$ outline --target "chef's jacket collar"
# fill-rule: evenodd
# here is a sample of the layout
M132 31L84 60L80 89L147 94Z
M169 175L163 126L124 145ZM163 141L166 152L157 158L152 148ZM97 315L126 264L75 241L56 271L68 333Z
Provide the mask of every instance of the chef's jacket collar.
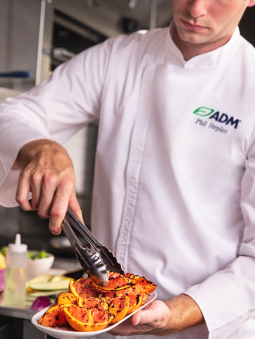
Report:
M213 51L196 56L187 61L185 61L181 52L175 44L173 40L173 33L175 26L174 20L170 23L170 28L171 29L167 30L166 53L168 61L172 64L179 67L187 69L201 69L214 67L218 65L223 62L227 58L229 59L230 55L233 57L238 49L240 32L239 28L237 27L234 33L229 41L224 45Z

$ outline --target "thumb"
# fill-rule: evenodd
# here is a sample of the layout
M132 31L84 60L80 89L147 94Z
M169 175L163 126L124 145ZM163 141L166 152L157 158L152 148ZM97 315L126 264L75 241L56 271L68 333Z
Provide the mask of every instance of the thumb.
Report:
M138 312L134 314L132 318L132 323L135 327L136 326L140 323L142 316L138 313L140 312Z
M154 317L153 313L148 309L149 310L146 309L139 311L134 314L132 318L132 324L135 326L139 325L148 324L152 322Z

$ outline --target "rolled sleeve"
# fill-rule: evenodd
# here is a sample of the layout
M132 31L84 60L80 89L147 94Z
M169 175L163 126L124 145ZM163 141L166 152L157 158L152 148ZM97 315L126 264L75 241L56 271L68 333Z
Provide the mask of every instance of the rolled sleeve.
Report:
M241 186L241 202L240 202L245 223L243 238L240 245L237 258L223 270L216 273L201 283L191 287L184 292L194 299L199 306L204 316L209 333L209 339L227 338L241 327L249 320L255 317L255 148L254 144L250 147L247 153L248 156L245 165L245 170ZM254 320L254 330L255 328L255 318ZM246 338L242 334L241 338Z
M100 98L112 42L111 38L105 42L81 53L66 63L63 64L56 69L53 74L39 85L26 92L14 98L10 98L3 102L0 107L0 135L1 139L0 156L0 204L6 207L12 207L17 205L15 198L15 193L18 183L19 171L11 169L21 147L31 141L41 139L50 139L62 144L66 141L80 129L90 122L99 117L101 100Z
M242 326L247 319L255 316L255 311L254 274L252 270L255 266L255 261L253 258L243 257L239 256L234 263L224 270L217 273L207 279L202 283L194 286L185 291L185 293L194 299L200 308L204 316L209 333L209 339L227 338L241 326Z

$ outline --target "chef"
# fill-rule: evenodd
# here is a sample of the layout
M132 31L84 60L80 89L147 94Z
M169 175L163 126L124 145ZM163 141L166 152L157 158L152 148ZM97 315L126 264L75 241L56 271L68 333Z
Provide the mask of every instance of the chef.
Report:
M62 221L68 204L81 219L81 211L75 195L75 177L72 163L66 151L61 145L84 125L99 118L99 130L96 157L93 194L92 233L114 253L126 272L143 275L157 284L158 299L112 331L114 335L141 335L145 338L162 335L178 339L214 339L231 338L246 339L255 337L255 88L255 52L253 47L241 37L237 26L246 8L255 5L255 0L173 0L173 21L169 28L138 32L129 36L119 36L87 50L56 69L54 73L40 85L14 99L9 99L1 104L0 121L1 146L0 151L0 203L8 208L18 204L25 210L37 210L40 217L50 217L49 226L54 235L60 233ZM32 193L32 203L28 202L28 193Z

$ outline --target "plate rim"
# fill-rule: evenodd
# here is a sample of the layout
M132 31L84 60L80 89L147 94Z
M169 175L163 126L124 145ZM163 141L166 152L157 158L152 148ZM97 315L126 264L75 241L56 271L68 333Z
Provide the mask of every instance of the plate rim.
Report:
M39 324L39 321L41 317L49 308L53 306L53 305L48 306L42 310L33 315L31 319L32 324L38 329L43 332L51 335L54 336L54 332L57 335L59 335L55 338L67 338L67 336L75 338L84 338L98 335L109 331L123 322L127 319L129 318L138 311L142 309L150 303L157 298L157 293L155 290L146 297L150 299L146 302L139 308L135 311L125 317L117 323L98 331L88 332L79 332L75 330L65 330L61 328L57 328L46 327ZM61 337L61 333L63 336Z

